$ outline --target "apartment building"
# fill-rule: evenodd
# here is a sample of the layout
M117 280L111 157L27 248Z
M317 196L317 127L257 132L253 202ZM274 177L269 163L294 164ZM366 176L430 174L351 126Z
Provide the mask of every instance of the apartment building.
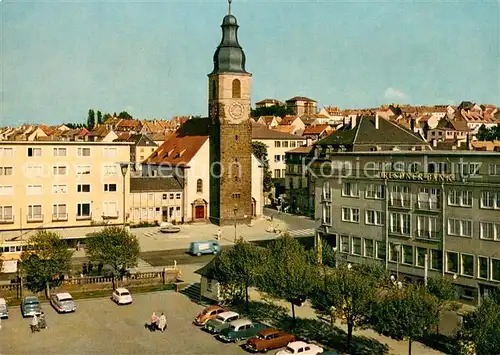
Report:
M290 150L286 152L286 176L285 187L287 202L293 212L308 216L312 218L314 217L315 209L315 196L314 187L315 183L313 175L309 173L307 165L312 146L302 146Z
M97 223L120 224L128 216L123 212L128 210L129 169L123 177L120 162L130 162L130 143L104 142L23 141L1 141L0 146L0 230L5 234L10 231L23 231L41 228L64 228L89 226Z
M351 262L380 262L401 281L416 281L432 276L442 275L453 279L457 287L457 293L460 298L477 302L500 283L500 155L496 152L461 151L374 151L370 152L327 152L315 161L312 169L317 175L315 188L316 212L320 220L317 230L317 243L323 239L335 246L342 257Z

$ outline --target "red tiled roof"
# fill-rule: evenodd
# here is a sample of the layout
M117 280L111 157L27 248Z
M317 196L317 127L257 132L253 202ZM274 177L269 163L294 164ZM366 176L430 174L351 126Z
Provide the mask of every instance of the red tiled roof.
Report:
M293 123L297 118L297 116L294 116L288 115L284 117L283 117L279 125L289 125Z
M316 135L320 134L329 128L330 127L326 124L319 124L321 125L310 126L306 127L303 133L303 135Z

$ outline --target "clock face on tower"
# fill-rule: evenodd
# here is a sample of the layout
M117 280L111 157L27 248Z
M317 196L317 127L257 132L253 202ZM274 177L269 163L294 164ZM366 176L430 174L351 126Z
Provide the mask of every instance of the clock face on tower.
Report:
M230 105L229 110L229 114L231 118L235 121L239 122L245 118L244 116L245 112L244 105L238 102L235 102Z

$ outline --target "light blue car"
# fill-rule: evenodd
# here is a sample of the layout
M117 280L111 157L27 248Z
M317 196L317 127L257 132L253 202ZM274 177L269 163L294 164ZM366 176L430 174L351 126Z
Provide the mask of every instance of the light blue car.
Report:
M190 245L189 252L189 253L193 255L200 256L203 254L218 254L220 251L220 246L217 241L211 241L192 242Z

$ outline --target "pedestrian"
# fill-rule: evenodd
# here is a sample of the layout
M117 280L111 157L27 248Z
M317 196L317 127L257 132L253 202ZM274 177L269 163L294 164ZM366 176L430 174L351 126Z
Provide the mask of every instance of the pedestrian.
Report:
M220 240L222 235L222 232L220 228L219 228L216 236L216 240Z
M47 325L45 315L43 311L42 311L40 315L39 322L41 330L42 329L46 329L47 327Z
M32 321L30 325L30 327L33 334L34 332L39 330L38 326L39 322L38 324L38 318L35 314L32 319Z
M155 312L153 312L151 316L151 320L150 331L155 331L158 325L158 317L157 317Z
M162 333L166 328L167 326L167 322L166 317L164 313L162 313L159 319L158 326L158 327Z

